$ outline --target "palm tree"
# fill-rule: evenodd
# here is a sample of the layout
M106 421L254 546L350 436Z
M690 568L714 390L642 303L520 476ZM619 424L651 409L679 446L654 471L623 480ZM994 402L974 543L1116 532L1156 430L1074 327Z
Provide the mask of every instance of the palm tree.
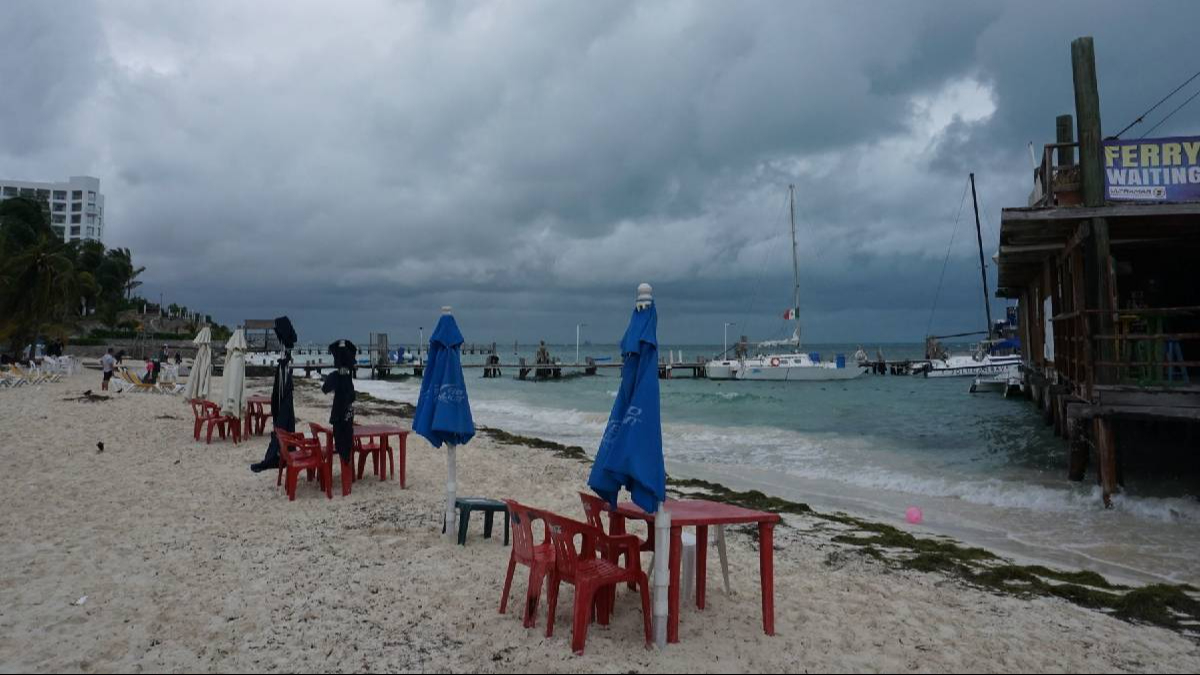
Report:
M5 322L0 328L0 337L11 337L15 351L36 338L47 328L56 324L59 332L72 321L77 311L80 291L94 286L94 280L89 273L78 274L70 255L60 241L43 235L33 244L18 252L6 262L0 275L4 280L5 293L0 294L0 314Z
M135 268L132 263L131 251L127 248L119 248L117 249L112 249L108 252L108 256L115 262L121 265L123 269L125 298L128 299L132 298L134 290L142 285L142 282L137 280L137 277L147 269L143 266Z

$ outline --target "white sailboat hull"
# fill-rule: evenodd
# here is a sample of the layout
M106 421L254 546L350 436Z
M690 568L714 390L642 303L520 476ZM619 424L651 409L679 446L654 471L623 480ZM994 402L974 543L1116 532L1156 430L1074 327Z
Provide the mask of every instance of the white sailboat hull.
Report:
M864 374L867 369L856 366L848 366L844 368L818 365L816 366L773 367L747 367L737 372L736 379L751 381L833 381L854 379Z
M976 377L970 389L970 393L997 392L1003 393L1006 397L1013 391L1020 392L1022 388L1021 378L1018 372L1013 371L994 375L989 375Z
M955 377L973 377L1007 375L1015 376L1019 374L1021 357L1016 355L996 357L988 356L980 360L976 360L969 356L951 357L945 360L932 360L930 367L922 373L927 377L932 378Z
M868 369L857 365L845 364L842 368L831 362L815 362L806 354L786 354L754 358L738 364L734 371L734 377L739 380L758 381L833 381L854 379L864 374Z
M707 379L728 380L736 379L736 370L741 364L735 360L715 360L707 363L705 368Z

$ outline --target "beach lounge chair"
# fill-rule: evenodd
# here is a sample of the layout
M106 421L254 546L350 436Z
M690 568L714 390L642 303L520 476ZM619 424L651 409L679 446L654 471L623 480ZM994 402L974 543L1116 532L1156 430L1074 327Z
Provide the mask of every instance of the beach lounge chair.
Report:
M3 372L3 380L8 388L16 388L29 383L24 376L15 367L11 366Z
M512 532L512 545L499 612L506 613L514 572L518 564L529 567L529 582L525 596L523 622L524 628L532 628L536 622L536 610L541 597L542 589L554 563L553 545L550 538L549 527L544 521L538 511L520 504L512 500L504 500L509 510ZM544 532L542 544L537 544L534 538L533 524L537 520L543 520Z
M543 512L542 516L548 524L553 545L555 561L550 574L548 589L548 615L546 636L552 638L559 586L563 581L575 586L573 617L572 650L576 655L583 655L588 627L594 614L602 625L607 625L612 606L611 601L617 585L632 581L638 588L641 596L645 639L647 646L652 642L651 615L648 578L638 565L620 566L615 561L616 552L623 549L627 554L627 560L637 560L640 544L637 537L632 535L608 536L599 528L554 514Z
M277 427L273 430L280 445L280 468L276 486L282 484L286 473L286 483L285 488L290 501L294 501L300 472L307 472L310 478L316 473L318 480L318 485L326 494L328 499L332 499L332 480L330 464L326 461L320 440L305 437L302 433L289 432Z
M39 367L40 374L44 377L47 382L60 382L67 371L65 370L66 362L61 359L47 356L43 360Z
M51 375L40 366L33 364L26 372L30 380L35 384L42 384L51 383L53 380Z
M158 388L152 383L143 382L138 376L127 369L122 368L118 370L116 375L112 381L117 384L115 386L116 391L121 392L129 391L145 393L159 393Z

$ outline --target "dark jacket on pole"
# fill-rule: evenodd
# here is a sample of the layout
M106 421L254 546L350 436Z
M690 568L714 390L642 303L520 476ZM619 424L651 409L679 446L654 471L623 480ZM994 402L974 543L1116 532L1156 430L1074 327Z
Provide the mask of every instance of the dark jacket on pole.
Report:
M350 462L352 457L354 414L353 404L356 398L356 394L353 383L352 369L356 367L356 346L348 340L339 340L329 346L329 351L334 357L334 362L338 369L325 378L322 388L323 393L334 393L334 398L329 422L332 426L335 446L342 462Z
M279 360L272 389L272 411L273 427L281 428L290 431L295 431L295 416L293 396L293 386L290 349L296 344L297 335L287 316L275 318L275 332L284 348L283 357ZM272 430L269 444L262 462L250 466L251 470L256 472L280 467L280 443Z

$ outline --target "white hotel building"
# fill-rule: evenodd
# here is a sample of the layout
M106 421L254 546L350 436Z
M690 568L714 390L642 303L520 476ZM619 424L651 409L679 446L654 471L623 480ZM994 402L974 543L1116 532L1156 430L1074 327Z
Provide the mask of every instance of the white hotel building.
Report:
M9 180L0 177L0 200L16 197L25 197L46 203L51 226L66 242L86 240L102 241L104 226L104 197L99 190L100 179L87 176L71 176L68 181L56 183Z

